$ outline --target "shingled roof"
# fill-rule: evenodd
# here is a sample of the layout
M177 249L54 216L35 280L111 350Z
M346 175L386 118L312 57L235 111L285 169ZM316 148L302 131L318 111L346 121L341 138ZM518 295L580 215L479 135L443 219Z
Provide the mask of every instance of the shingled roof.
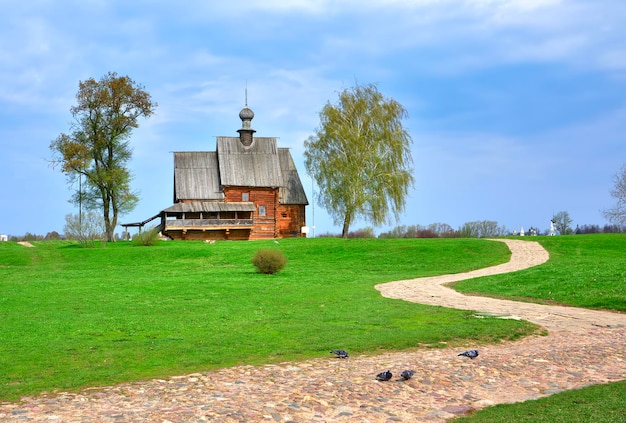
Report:
M227 137L219 136L217 140L217 147L219 167L222 186L275 187L282 187L283 183L276 142L276 138L260 137L255 137L250 146L245 146L238 137Z
M281 204L301 204L308 205L308 200L290 152L288 148L278 148L278 154L283 182L279 194L279 200Z
M224 201L224 194L220 185L217 155L217 152L174 152L174 201L175 203L181 200L211 200Z
M202 201L224 201L223 188L231 186L244 187L262 187L279 188L279 201L283 204L293 204L308 205L307 198L289 149L277 147L277 139L273 137L252 137L254 130L249 127L250 113L243 116L244 126L240 131L240 137L217 136L216 151L204 152L174 152L174 203L187 200Z

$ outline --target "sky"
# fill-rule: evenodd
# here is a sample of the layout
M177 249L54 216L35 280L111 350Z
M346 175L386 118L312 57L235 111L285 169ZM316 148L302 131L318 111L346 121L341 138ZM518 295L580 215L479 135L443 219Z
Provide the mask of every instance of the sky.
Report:
M554 214L566 210L574 225L607 224L601 212L616 204L610 194L616 175L626 161L626 4L623 0L241 0L220 1L98 0L1 0L0 27L0 233L10 235L63 233L66 215L79 212L68 200L74 189L63 174L50 166L50 141L69 130L79 82L113 72L128 76L147 90L158 105L154 115L140 123L131 136L133 185L141 200L133 211L119 218L121 223L142 221L173 204L173 151L215 151L216 136L236 136L242 124L238 116L246 101L255 114L252 124L257 136L278 137L278 146L290 148L308 197L307 221L314 235L342 232L316 201L317 188L303 166L304 141L319 127L319 113L327 102L336 103L339 91L357 84L374 83L385 97L395 99L409 111L404 126L410 135L415 183L410 189L402 215L375 229L378 234L399 225L448 224L457 229L469 221L494 221L512 231L532 227L546 231ZM365 220L354 222L352 230L372 226Z

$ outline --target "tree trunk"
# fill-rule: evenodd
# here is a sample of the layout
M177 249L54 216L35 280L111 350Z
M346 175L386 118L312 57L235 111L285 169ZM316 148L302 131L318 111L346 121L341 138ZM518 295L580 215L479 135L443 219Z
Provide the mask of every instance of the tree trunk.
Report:
M105 226L105 236L107 242L114 242L114 234L115 226L111 220L110 211L111 213L110 197L105 194L103 200L103 214ZM115 221L115 216L113 216L113 221Z
M345 215L342 231L342 238L348 238L350 224L351 222L351 216L348 214Z

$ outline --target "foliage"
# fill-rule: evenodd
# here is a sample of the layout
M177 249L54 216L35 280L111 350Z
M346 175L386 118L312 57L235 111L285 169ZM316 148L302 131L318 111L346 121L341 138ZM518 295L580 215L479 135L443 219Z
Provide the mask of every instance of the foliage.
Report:
M79 190L72 198L73 202L83 204L89 210L101 209L105 226L107 241L114 241L114 231L117 224L118 216L133 209L138 201L137 195L130 188L131 174L127 166L132 154L128 141L133 129L138 127L138 118L152 116L156 105L145 90L128 77L110 72L98 81L92 78L79 83L79 90L76 96L77 104L70 109L74 120L70 128L70 134L61 133L50 145L53 156L51 163L68 176L68 180L72 185L78 180L81 185Z
M269 274L273 274L283 269L287 263L287 259L281 251L274 249L265 248L256 251L251 260L252 263L260 273Z
M604 216L612 223L619 226L626 226L626 165L624 165L619 172L614 177L614 186L610 193L612 197L618 200L614 207L603 211Z
M572 220L569 215L568 211L561 211L556 213L551 220L559 234L564 235L572 234L572 230L571 226Z
M626 241L626 234L596 234L565 237L533 237L533 241L539 242L550 252L550 260L543 265L520 272L502 275L498 277L488 277L458 282L454 286L457 291L500 297L505 296L524 301L544 303L557 303L586 308L603 308L621 311L626 311L626 292L623 288L626 284L626 256L623 252Z
M100 240L105 232L103 217L92 211L81 214L67 214L65 217L66 223L64 228L64 232L67 239L76 240L84 247L95 247L96 240Z
M318 199L320 206L327 210L335 223L342 225L342 236L347 238L350 225L360 217L376 225L384 224L391 214L397 219L404 207L406 194L413 182L410 147L413 141L401 123L408 115L406 109L393 99L385 99L375 84L359 85L340 91L338 104L327 103L320 113L320 128L305 141L305 167L320 188Z
M65 390L207 370L241 364L259 364L328 356L328 351L339 346L357 354L421 347L486 343L523 336L533 331L534 326L524 322L499 319L475 319L472 312L435 307L384 298L373 288L376 283L449 273L459 273L508 261L508 249L501 243L470 239L400 240L324 238L280 240L280 249L289 259L289 265L270 283L259 277L249 259L258 248L278 248L271 241L207 243L201 242L163 242L153 248L138 248L129 243L112 243L105 249L82 249L73 241L35 242L35 248L26 248L14 243L0 243L0 321L0 400L57 389Z
M503 404L483 409L473 415L451 420L450 423L507 423L511 422L520 423L620 423L624 422L626 406L626 397L623 393L626 389L626 381L622 381L611 384L593 386L581 389L564 392L536 400L512 404Z
M138 246L153 246L159 243L160 237L160 227L156 226L149 229L139 232L133 239L133 243Z

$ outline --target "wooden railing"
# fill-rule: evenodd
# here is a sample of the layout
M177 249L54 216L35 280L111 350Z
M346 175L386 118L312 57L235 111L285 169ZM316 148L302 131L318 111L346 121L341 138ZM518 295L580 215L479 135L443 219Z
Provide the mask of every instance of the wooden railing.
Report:
M200 229L209 228L213 229L224 228L251 228L253 225L253 219L175 219L173 220L166 220L165 225L165 230L178 229Z

